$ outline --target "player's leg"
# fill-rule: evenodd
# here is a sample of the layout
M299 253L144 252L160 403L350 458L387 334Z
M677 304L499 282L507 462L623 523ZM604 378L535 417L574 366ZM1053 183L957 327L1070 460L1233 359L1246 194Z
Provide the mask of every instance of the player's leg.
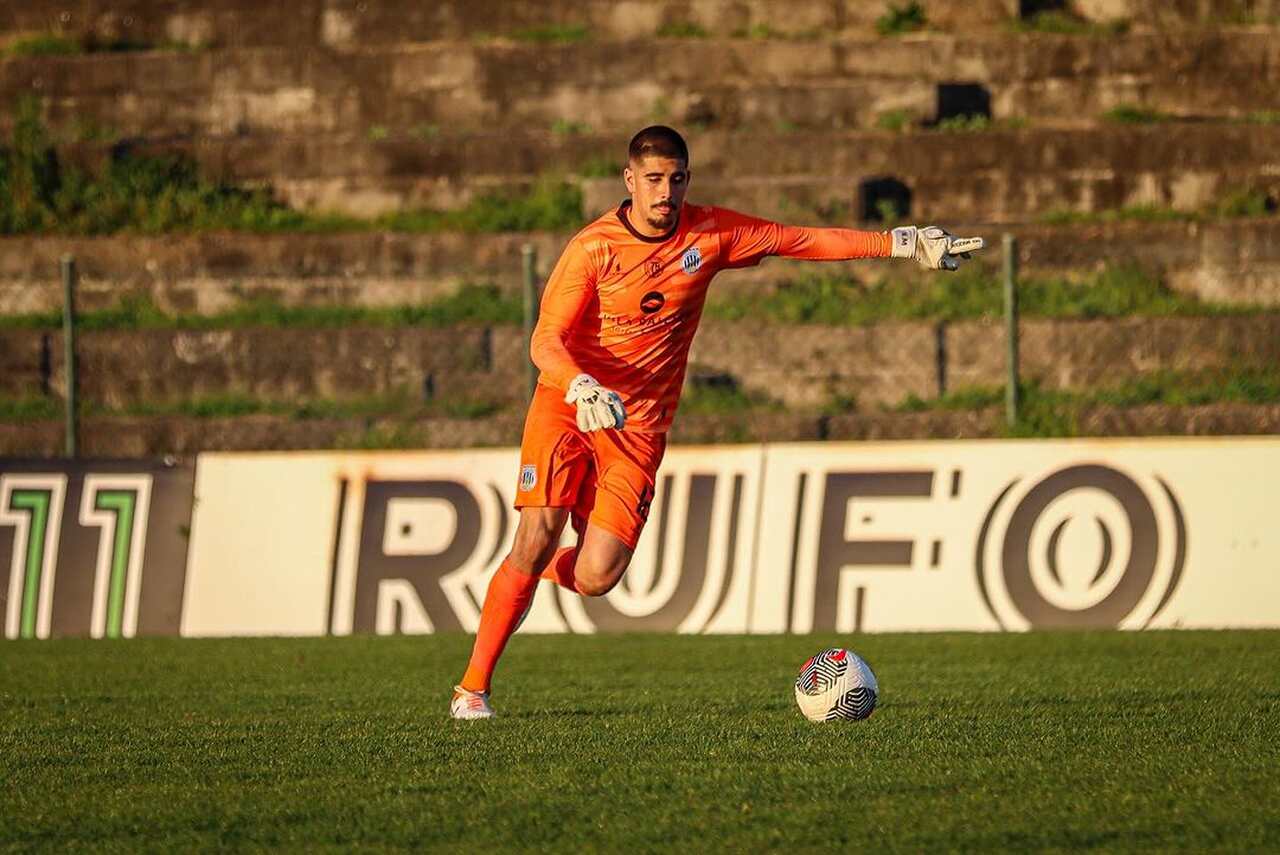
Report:
M580 544L575 563L574 574L578 592L588 596L602 596L614 588L625 573L634 552L634 547L609 530L589 523Z
M655 479L665 448L665 435L602 431L593 436L595 470L589 477L580 496L580 506L575 509L575 527L580 535L576 556L559 553L546 574L562 585L588 596L603 596L616 585L628 567L654 497ZM566 578L567 563L572 561L572 577ZM580 517L587 517L584 526Z
M557 584L571 591L587 596L602 596L616 585L629 565L634 550L632 546L610 530L586 522L586 518L575 515L573 519L578 538L575 546L558 548L540 574L541 578Z
M487 695L494 669L507 643L530 606L539 579L538 570L547 564L554 553L569 511L562 507L526 507L521 510L512 550L502 562L490 582L481 611L480 621L468 666L455 697L461 696L468 706L479 709L482 701L487 709L487 699L473 697Z
M451 703L451 715L462 718L485 718L492 715L487 696L496 663L530 605L542 570L553 556L570 507L574 505L592 460L590 446L576 426L575 411L566 405L557 391L540 385L531 403L525 423L515 507L521 512L511 551L501 563L487 590L470 662Z
M511 550L504 563L511 562L520 572L536 577L549 563L557 551L558 543L570 511L568 507L541 507L527 506L519 508L520 514Z

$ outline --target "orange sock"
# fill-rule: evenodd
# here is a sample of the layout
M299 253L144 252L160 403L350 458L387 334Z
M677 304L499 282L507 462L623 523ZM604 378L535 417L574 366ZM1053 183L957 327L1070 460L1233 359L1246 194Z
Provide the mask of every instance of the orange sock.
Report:
M488 587L470 662L461 682L462 687L471 691L488 692L492 673L510 637L514 632L532 599L540 577L520 572L505 559Z
M548 580L576 593L581 593L577 586L574 571L578 551L578 547L563 547L557 550L549 564L540 574L540 578Z

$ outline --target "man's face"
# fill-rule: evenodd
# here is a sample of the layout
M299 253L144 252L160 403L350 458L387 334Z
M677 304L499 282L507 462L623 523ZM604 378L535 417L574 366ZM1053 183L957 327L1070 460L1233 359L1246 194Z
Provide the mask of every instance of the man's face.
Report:
M686 195L689 179L689 170L683 160L650 155L630 162L624 172L624 179L632 200L633 226L642 233L656 236L668 232L675 224Z

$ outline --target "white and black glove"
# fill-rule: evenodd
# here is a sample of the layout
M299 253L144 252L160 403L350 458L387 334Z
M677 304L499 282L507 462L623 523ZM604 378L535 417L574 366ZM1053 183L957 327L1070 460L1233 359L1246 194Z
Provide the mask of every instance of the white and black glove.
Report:
M621 429L625 423L625 410L620 396L615 392L604 388L592 377L584 373L576 376L570 383L564 401L569 404L575 404L577 408L576 418L578 427L585 432L603 429Z
M917 227L908 226L892 229L892 258L913 258L924 267L933 270L956 271L959 266L959 259L969 259L971 252L983 249L985 245L984 239L980 237L956 238L942 228L934 226Z

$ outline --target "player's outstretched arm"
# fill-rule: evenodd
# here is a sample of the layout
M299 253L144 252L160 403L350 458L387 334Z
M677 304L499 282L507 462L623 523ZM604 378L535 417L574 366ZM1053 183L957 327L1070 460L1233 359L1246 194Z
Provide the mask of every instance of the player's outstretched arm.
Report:
M960 261L986 245L981 237L957 238L937 226L895 228L892 232L858 230L834 227L808 227L785 225L745 215L725 209L716 209L717 222L722 238L725 267L744 267L758 264L764 257L772 255L806 260L845 260L886 257L913 258L929 269L956 270Z
M985 240L980 237L957 238L942 228L935 226L906 226L893 229L891 233L892 243L892 258L913 258L926 269L954 271L958 269L960 259L969 259L972 252L985 248Z

